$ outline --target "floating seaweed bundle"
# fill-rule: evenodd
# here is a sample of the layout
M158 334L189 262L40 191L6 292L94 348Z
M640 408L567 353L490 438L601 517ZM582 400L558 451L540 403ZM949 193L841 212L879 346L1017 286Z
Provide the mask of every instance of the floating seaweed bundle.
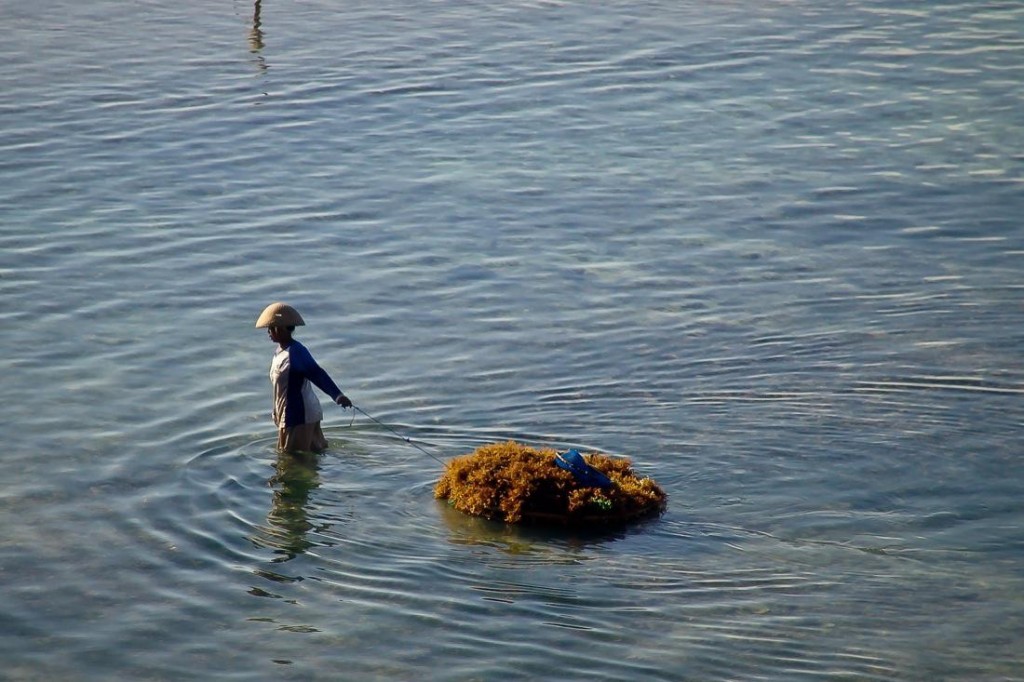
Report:
M435 488L435 495L462 512L513 523L524 521L564 523L574 525L599 525L628 521L662 512L666 503L666 494L652 479L636 477L628 458L613 458L594 453L583 456L587 464L606 475L613 484L606 488L582 486L571 473L555 464L556 450L537 449L512 441L504 443L484 445L470 454L450 460Z

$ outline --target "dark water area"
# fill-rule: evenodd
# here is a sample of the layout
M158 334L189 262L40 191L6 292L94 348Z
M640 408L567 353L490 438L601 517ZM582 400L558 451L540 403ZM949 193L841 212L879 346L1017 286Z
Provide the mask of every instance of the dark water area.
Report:
M1024 4L1016 2L680 3L177 3L100 2L38 5L0 1L7 37L0 45L0 342L5 354L0 497L0 679L204 679L1022 680L1024 616L1024 470L1022 460L1024 187ZM671 496L664 516L631 527L593 533L511 526L462 515L432 497L441 466L394 431L444 460L502 439L627 456ZM297 335L358 405L387 426L325 404L329 452L306 464L276 454L267 371L273 347L252 322L271 300L292 302L308 321Z

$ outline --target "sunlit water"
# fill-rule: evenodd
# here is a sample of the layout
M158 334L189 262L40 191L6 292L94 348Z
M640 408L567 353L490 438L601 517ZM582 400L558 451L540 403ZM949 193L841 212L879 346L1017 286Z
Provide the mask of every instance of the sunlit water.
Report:
M0 0L0 292L5 406L0 491L0 677L7 679L756 679L999 680L1024 678L1024 468L1022 464L1024 185L1024 5L1018 2L498 3L6 2ZM622 531L584 534L504 526L460 515L431 497L441 464L394 434L394 430L442 460L499 439L628 455L671 494L665 516ZM309 322L299 336L357 404L389 427L334 409L324 424L333 447L313 467L277 457L269 414L269 341L252 324L263 305L284 298Z

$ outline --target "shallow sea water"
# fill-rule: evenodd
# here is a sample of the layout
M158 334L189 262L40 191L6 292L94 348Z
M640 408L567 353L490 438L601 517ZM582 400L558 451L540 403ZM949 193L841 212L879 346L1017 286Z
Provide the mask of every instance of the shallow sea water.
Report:
M1024 3L1014 2L689 3L458 2L57 3L0 2L6 33L0 52L0 288L5 405L0 492L0 678L15 680L201 679L1024 680L1024 468L1022 464L1024 185ZM585 533L506 526L458 514L431 496L441 465L392 433L393 429L443 460L500 439L628 456L671 495L664 516L614 533ZM267 375L272 346L252 322L269 301L289 300L308 320L298 335L354 401L389 428L325 404L330 450L311 466L275 455Z

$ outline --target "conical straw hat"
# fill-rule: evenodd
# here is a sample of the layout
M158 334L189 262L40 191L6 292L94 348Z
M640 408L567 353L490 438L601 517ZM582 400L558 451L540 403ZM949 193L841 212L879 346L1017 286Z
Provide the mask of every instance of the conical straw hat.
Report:
M304 321L298 311L289 305L281 302L275 302L266 307L256 321L255 328L263 328L273 326L287 327L305 325Z

